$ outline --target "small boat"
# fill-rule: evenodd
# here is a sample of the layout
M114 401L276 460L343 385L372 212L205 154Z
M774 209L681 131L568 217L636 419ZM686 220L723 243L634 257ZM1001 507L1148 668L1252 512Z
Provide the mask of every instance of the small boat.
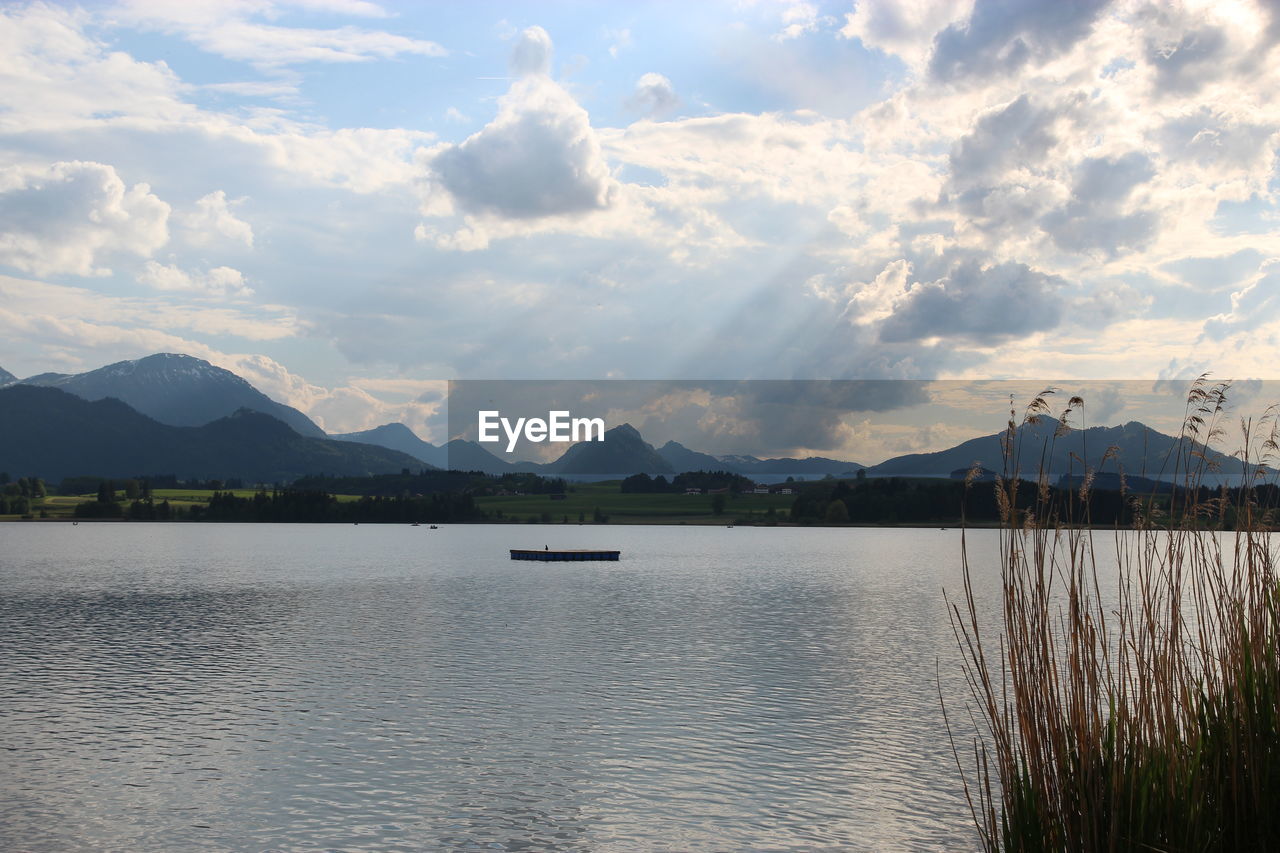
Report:
M437 525L430 525L429 529L434 530L435 530L439 529Z
M413 522L411 526L416 526L414 527L421 526L422 525L418 522Z

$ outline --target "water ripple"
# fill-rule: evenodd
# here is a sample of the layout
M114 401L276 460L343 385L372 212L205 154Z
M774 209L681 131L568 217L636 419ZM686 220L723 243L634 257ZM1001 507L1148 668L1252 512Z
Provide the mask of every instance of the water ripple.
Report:
M5 525L0 607L0 848L30 850L489 850L520 851L965 849L974 841L938 708L935 661L955 662L940 588L956 588L957 537L932 531L588 528L540 529L538 535L570 546L623 548L617 564L511 564L504 549L528 544L521 528L345 526ZM949 671L943 689L959 687Z

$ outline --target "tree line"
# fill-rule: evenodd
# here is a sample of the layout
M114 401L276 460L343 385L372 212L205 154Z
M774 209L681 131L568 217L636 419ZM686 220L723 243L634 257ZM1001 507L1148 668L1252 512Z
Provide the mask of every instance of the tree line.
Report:
M652 477L644 473L632 475L622 481L620 489L622 493L682 493L689 489L698 489L704 491L727 489L732 492L750 491L756 485L752 480L742 475L725 471L697 471L677 474L670 481L662 474Z
M962 481L891 478L877 478L806 485L791 507L791 521L803 524L846 524L956 523L961 520L981 524L1001 522L1001 509L996 490L1008 487L994 481L967 485ZM1126 527L1141 523L1157 523L1169 514L1169 506L1193 505L1207 508L1203 524L1232 530L1236 525L1237 507L1247 503L1262 507L1277 507L1280 490L1274 483L1232 488L1186 488L1163 483L1154 491L1093 488L1086 491L1064 481L1062 485L1048 485L1046 506L1052 507L1060 523ZM1013 491L1015 508L1036 506L1038 483L1019 479ZM1267 523L1273 526L1279 519L1271 519Z

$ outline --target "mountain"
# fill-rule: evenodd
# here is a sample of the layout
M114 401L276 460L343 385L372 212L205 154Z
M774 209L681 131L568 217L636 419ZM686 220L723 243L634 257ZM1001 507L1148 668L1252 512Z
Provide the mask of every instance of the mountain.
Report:
M540 471L543 466L530 462L506 462L476 442L459 439L453 440L440 447L422 440L405 425L398 423L391 423L368 430L330 436L336 440L366 443L406 453L434 467L459 471L481 471L485 473L499 475L516 471Z
M17 384L0 389L0 411L16 415L0 419L0 469L40 477L54 483L68 476L89 475L118 478L149 474L175 474L181 478L220 479L240 478L250 483L289 482L303 475L321 473L343 476L363 476L422 468L422 463L407 454L370 445L301 436L288 425L268 415L245 408L200 427L176 427L160 423L112 397L92 402L58 389Z
M759 458L751 455L737 455L731 454L717 456L716 458L723 466L730 466L729 470L736 471L741 468L748 468L757 465L763 461Z
M758 475L811 475L820 477L829 474L835 476L852 474L866 466L857 463L820 457L809 457L801 459L787 457L764 459L748 455L731 455L715 456L690 450L677 442L669 441L657 451L672 467L676 472L725 470L747 476Z
M676 472L728 470L722 460L712 455L691 450L672 439L656 451L671 467Z
M1118 463L1128 475L1168 480L1174 476L1174 453L1179 440L1135 421L1119 426L1072 430L1054 440L1059 421L1043 416L1037 424L1022 425L1018 430L1021 458L1020 475L1033 478L1040 467L1042 450L1046 451L1045 464L1051 476L1083 472L1082 459L1093 469L1116 471ZM1001 433L971 439L944 451L906 455L893 458L867 469L868 476L901 476L948 477L952 471L979 463L985 468L999 472L1004 469L1001 447ZM1241 472L1241 462L1208 448L1204 452L1208 461L1220 466L1223 475L1235 481ZM1118 456L1101 466L1101 459L1110 447L1116 447ZM1216 484L1219 478L1205 480Z
M17 377L0 367L0 387L10 384L17 381Z
M441 449L445 455L448 469L458 471L481 471L488 474L502 474L517 471L534 471L543 467L533 463L527 462L509 463L490 452L477 442L459 439L455 439L446 443Z
M822 457L807 457L803 459L784 457L760 460L756 459L753 463L739 462L738 472L746 475L767 474L808 475L824 476L828 474L835 476L854 474L865 466L855 462L845 461Z
M645 442L636 429L629 424L623 424L604 432L603 441L586 441L573 445L558 459L544 467L547 473L570 475L617 475L626 476L637 473L673 475L676 471L652 446Z
M367 430L351 433L330 435L335 440L357 442L371 444L406 453L423 462L438 468L447 468L447 451L421 439L406 426L400 423L390 423Z
M236 374L189 355L162 353L135 360L118 362L89 372L73 375L46 373L21 380L22 384L56 388L90 401L113 397L161 423L173 426L199 426L229 415L242 408L264 413L286 423L301 435L322 439L328 436L300 411L272 400Z

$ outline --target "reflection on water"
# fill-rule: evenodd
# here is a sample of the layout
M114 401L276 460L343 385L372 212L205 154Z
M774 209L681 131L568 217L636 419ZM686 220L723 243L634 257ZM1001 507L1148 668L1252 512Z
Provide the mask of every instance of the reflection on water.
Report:
M829 530L692 528L313 526L232 525L12 524L0 528L0 761L0 849L386 849L584 850L966 848L974 842L939 710L935 666L942 659L944 690L961 699L941 589L958 590L959 535L935 530ZM544 543L623 549L619 563L512 564L505 549Z

